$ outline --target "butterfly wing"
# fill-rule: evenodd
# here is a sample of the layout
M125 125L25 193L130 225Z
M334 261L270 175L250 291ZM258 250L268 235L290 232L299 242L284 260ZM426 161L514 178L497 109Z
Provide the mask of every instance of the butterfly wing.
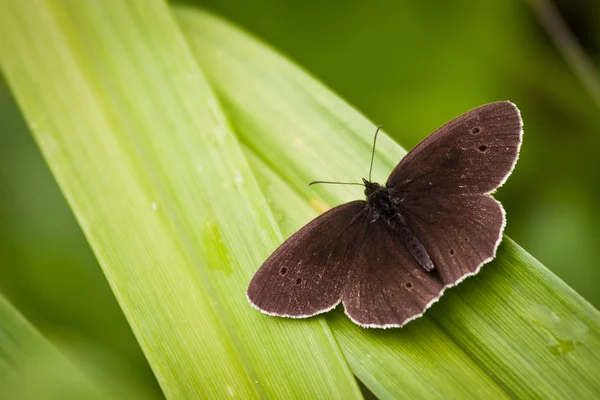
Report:
M358 248L355 257L355 266L351 268L347 286L344 291L342 299L346 314L357 324L367 327L399 327L422 315L429 306L441 296L444 286L435 273L426 272L416 261L408 251L401 238L391 230L383 219L369 219L360 226L360 236L356 242Z
M505 182L516 162L522 138L522 123L518 109L511 102L498 102L482 106L466 113L443 126L418 145L399 163L390 176L387 183L391 198L406 219L408 225L426 248L445 286L455 285L467 276L477 273L482 264L492 259L500 242L505 222L504 211L499 203L488 195Z
M267 314L299 318L312 316L332 309L340 302L356 252L356 241L362 230L357 228L366 224L366 201L353 201L334 208L316 218L284 242L264 263L250 282L247 294L250 301L254 307Z
M500 242L505 222L504 211L500 203L487 195L452 195L444 197L425 197L419 200L413 198L402 203L403 214L405 214L407 223L419 239L427 251L441 279L446 286L451 286L455 285L468 276L476 274L481 266L494 258L497 247Z
M519 111L514 104L507 102L496 102L476 108L452 120L431 134L406 155L391 173L386 184L388 188L401 189L404 195L419 197L426 197L474 193L479 194L490 193L503 184L515 165L522 139L522 123Z

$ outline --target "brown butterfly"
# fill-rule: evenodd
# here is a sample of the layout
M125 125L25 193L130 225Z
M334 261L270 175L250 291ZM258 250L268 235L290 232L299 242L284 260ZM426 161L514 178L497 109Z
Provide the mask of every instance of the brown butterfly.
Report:
M517 160L522 139L522 122L518 108L510 102L495 102L472 110L451 121L431 134L406 155L390 174L385 186L363 179L366 200L353 201L334 208L313 220L284 242L264 263L250 282L247 295L252 305L261 311L270 315L298 318L310 317L331 310L342 301L346 314L360 326L384 328L399 327L418 317L450 287L477 273L483 264L494 258L505 224L505 213L500 203L489 195L504 183L512 171Z

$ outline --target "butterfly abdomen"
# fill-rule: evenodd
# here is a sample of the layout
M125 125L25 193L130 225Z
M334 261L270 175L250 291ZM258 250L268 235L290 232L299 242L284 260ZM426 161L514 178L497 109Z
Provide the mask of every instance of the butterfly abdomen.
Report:
M397 213L390 218L386 218L386 221L391 228L400 236L407 249L423 269L430 271L434 269L434 265L429 254L421 242L413 232L406 224L405 220L400 213Z

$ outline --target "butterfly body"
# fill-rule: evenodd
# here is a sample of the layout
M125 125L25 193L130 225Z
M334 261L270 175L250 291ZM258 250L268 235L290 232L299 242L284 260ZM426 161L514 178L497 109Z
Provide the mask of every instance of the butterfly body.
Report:
M365 194L371 218L370 222L372 223L381 218L390 228L392 232L401 238L404 245L418 263L427 271L431 271L434 267L432 260L424 246L410 228L409 228L400 208L403 198L399 194L390 195L390 190L383 186L375 182L371 182L363 178L363 182L365 186Z
M522 123L518 109L511 102L496 102L479 107L454 119L427 137L406 155L392 171L385 185L363 179L366 200L358 200L337 206L311 221L288 239L268 258L252 278L247 293L250 304L268 315L302 318L326 312L342 302L346 313L354 322L364 327L399 327L420 316L443 294L444 290L479 272L481 266L494 258L505 226L505 214L501 204L489 195L504 183L516 163L522 137Z
M375 182L371 182L363 178L363 182L365 186L365 190L364 192L368 204L372 209L372 213L375 218L387 218L393 216L397 211L392 203L388 189Z

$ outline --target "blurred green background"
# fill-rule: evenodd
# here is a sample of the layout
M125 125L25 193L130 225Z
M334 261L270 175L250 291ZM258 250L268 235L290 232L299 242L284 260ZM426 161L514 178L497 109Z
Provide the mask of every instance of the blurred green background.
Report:
M512 100L521 110L525 126L524 144L516 170L496 196L504 204L509 218L506 233L597 307L600 303L600 160L596 153L600 145L600 108L590 95L588 84L580 81L563 58L531 6L527 1L482 2L473 0L436 3L418 1L320 2L206 0L189 2L215 11L269 42L339 94L408 149L446 121L476 106L496 100ZM115 364L124 363L142 385L156 386L144 359L73 216L43 160L6 84L0 83L0 291L49 338L63 346L100 352ZM600 65L600 1L563 0L555 3L595 66ZM364 166L367 172L369 155L365 153ZM335 178L316 175L314 179Z

